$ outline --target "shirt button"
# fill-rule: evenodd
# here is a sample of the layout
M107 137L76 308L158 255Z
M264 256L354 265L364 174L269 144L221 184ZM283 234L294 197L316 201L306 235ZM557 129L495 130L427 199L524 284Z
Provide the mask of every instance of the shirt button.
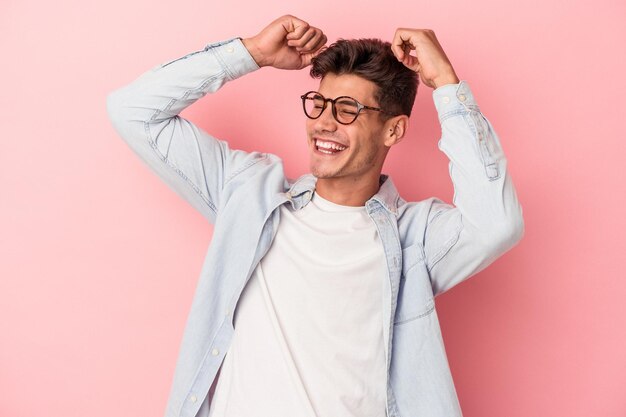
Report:
M234 48L231 46L230 46L226 48L226 52L231 53L235 52L234 51Z
M211 353L212 353L213 356L215 356L219 355L219 350L217 349L213 349Z
M190 400L193 404L194 403L197 401L197 397L195 395L191 395Z
M446 96L445 95L442 99L442 102L446 104L450 102L450 98Z
M461 102L464 102L466 100L466 96L464 94L460 94L458 97Z

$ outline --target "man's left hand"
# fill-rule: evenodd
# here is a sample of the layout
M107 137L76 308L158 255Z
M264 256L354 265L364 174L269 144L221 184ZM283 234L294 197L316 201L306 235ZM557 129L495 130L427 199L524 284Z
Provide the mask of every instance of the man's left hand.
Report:
M460 82L450 62L438 41L433 31L426 29L414 29L400 28L396 30L393 40L391 48L397 59L410 69L418 73L423 83L432 88L436 88L448 84L455 84ZM415 55L410 55L411 51L415 51Z

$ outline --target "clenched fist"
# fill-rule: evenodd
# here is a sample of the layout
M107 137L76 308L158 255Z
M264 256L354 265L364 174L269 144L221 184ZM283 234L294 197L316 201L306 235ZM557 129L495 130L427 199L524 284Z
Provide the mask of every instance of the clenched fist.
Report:
M311 64L312 59L322 51L328 39L320 29L310 26L307 22L290 15L284 15L271 23L255 36L243 39L243 43L259 66L270 66L281 69L301 69Z
M392 50L397 59L410 69L418 73L423 83L432 88L436 88L448 84L457 84L459 80L450 62L438 41L433 31L425 29L412 29L400 28L396 30L392 43ZM411 55L411 51L415 51L415 55Z

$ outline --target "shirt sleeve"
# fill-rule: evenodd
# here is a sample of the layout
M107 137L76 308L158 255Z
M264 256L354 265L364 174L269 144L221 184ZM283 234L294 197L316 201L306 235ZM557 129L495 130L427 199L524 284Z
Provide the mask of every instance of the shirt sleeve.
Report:
M128 85L110 93L107 98L107 110L112 124L122 138L148 167L211 222L215 221L224 187L235 174L266 158L265 154L231 150L226 142L218 140L179 115L180 112L208 93L214 93L223 85L259 68L239 38L211 44L203 49L159 65L146 72Z
M434 294L440 294L480 271L519 242L525 232L522 211L512 180L507 170L507 162L498 137L491 124L482 114L467 83L463 81L458 84L445 85L434 90L433 97L441 125L442 135L438 147L449 159L449 171L454 187L453 206L436 200L430 209L425 232L424 252Z

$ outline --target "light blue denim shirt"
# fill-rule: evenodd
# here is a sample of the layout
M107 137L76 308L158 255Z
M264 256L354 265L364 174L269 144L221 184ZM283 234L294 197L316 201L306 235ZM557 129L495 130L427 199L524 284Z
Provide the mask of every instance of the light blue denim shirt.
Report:
M109 94L107 104L109 116L118 133L152 170L214 225L213 238L202 269L181 345L166 413L167 417L205 416L209 409L208 394L233 336L233 313L247 280L270 246L280 220L279 205L288 204L297 210L309 204L317 180L308 174L292 182L285 176L281 160L275 155L230 149L226 142L217 140L178 114L207 93L214 93L225 83L259 68L239 39L230 39L152 68L130 84ZM376 226L384 248L388 274L381 277L384 299L381 306L385 325L383 329L387 377L387 417L445 417L462 416L448 364L435 306L435 297L486 267L520 240L524 229L522 213L499 140L491 125L481 113L467 82L436 88L433 95L442 130L439 147L450 159L449 170L455 192L452 206L434 198L416 202L405 202L398 194L390 178L382 175L379 192L366 202L366 210Z

